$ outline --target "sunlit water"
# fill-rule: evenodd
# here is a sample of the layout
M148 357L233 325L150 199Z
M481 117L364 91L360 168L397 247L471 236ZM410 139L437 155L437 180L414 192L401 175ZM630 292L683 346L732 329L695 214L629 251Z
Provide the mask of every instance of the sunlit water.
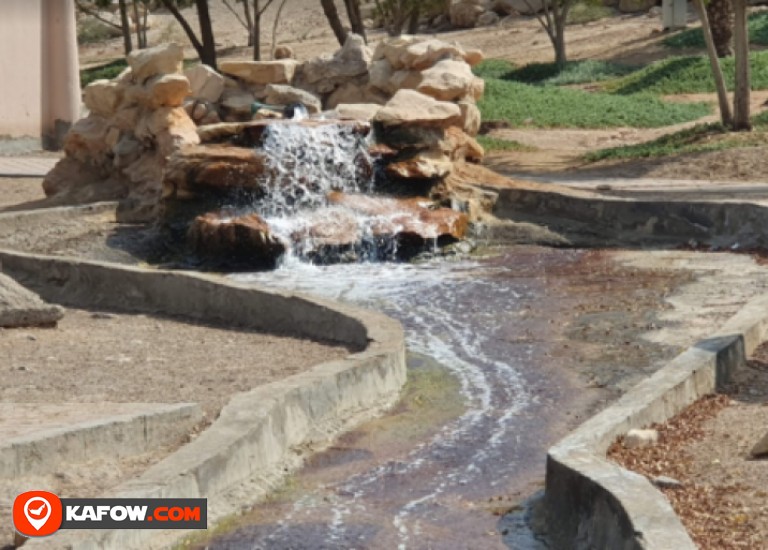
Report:
M283 520L213 544L214 548L474 548L489 547L542 548L520 524L508 534L507 545L501 536L487 546L466 542L476 536L464 505L503 493L512 478L541 465L540 457L531 458L531 449L539 445L537 433L529 427L541 409L551 407L557 398L547 393L545 382L522 371L533 361L535 346L518 341L520 304L532 302L542 290L533 279L505 279L515 268L506 261L446 261L417 264L361 264L319 267L294 261L274 272L236 275L236 279L344 301L378 310L399 320L404 326L409 350L434 358L459 379L466 412L398 460L386 462L335 485L331 502L314 493L300 497ZM475 531L495 527L497 518L484 517L485 526L475 526ZM312 521L312 536L296 525Z

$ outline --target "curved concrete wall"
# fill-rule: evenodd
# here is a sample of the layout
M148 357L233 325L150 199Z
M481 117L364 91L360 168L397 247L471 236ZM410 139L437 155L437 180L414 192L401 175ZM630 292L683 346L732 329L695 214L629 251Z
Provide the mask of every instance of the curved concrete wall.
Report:
M210 522L237 511L264 496L281 478L301 464L301 457L294 448L324 441L393 405L406 379L404 336L400 324L382 315L307 297L243 285L206 275L183 272L154 271L124 266L0 250L3 271L36 289L47 300L73 306L169 314L205 322L256 329L271 332L288 332L311 338L341 343L356 351L345 359L321 364L308 371L233 397L213 424L192 442L107 496L117 497L208 497ZM117 531L69 531L26 543L25 548L118 549L165 547L187 533L180 531L121 530Z
M745 358L768 336L768 297L760 297L750 302L713 336L694 345L649 378L636 386L614 404L586 422L552 448L548 452L545 500L553 546L563 550L600 549L656 549L695 550L695 546L664 495L643 476L624 469L606 459L605 455L610 443L631 429L643 427L655 422L664 422L700 397L714 392L733 372L744 364Z

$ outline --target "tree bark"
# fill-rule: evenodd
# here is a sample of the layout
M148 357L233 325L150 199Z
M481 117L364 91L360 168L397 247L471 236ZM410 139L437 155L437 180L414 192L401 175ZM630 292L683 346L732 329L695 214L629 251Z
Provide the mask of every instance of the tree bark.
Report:
M421 10L419 5L413 7L409 16L409 19L407 32L412 35L417 33L419 26Z
M253 57L253 61L260 61L261 59L260 39L261 35L261 23L262 11L260 8L260 0L253 0L253 12L254 10L252 33Z
M709 25L717 54L720 58L732 55L732 46L734 15L731 0L711 0L706 4L706 9L709 20Z
M125 55L127 55L133 50L129 18L128 17L126 0L119 0L119 9L121 21Z
M208 7L208 0L196 0L199 23L201 31L202 43L202 51L201 62L215 69L217 68L216 51L211 20Z
M166 9L173 15L184 31L202 62L206 64L203 46L188 22L180 12L176 6L173 0L160 0Z
M731 111L727 95L727 91L721 67L717 53L703 0L694 0L694 5L697 11L702 24L702 29L704 37L711 68L715 82L721 119L722 124L726 127L730 128L733 122Z
M339 44L343 46L346 41L347 33L342 24L337 10L333 0L320 0L325 15L330 25Z
M250 4L249 0L243 0L243 5L244 13L248 35L248 41L247 46L252 47L254 44L254 36L253 27L254 23L250 8Z
M747 0L734 0L734 40L735 70L734 109L733 130L738 131L746 131L751 130L750 111L751 80L750 75L749 48L749 41L747 23Z

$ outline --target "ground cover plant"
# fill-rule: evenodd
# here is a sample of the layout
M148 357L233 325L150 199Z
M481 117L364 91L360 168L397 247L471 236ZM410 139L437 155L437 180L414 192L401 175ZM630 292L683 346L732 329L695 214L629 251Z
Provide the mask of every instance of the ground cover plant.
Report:
M515 71L511 64L494 60L476 66L476 73L486 80L485 96L477 103L484 120L504 120L516 126L595 128L628 126L633 127L659 127L694 120L711 113L710 105L700 103L667 103L650 94L637 94L630 96L607 93L596 93L546 83L546 68L529 69L527 73L529 80L533 79L530 74L538 70L542 75L538 80L543 85L535 85L518 81L520 71Z

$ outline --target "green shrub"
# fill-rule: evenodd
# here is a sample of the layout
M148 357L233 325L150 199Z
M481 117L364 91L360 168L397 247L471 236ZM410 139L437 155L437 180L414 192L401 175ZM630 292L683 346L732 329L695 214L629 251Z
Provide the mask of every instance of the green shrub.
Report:
M479 135L476 139L485 150L486 152L495 151L533 151L537 148L516 141L484 135Z
M119 75L127 66L127 62L123 59L118 59L103 65L81 70L80 75L81 85L83 88L94 81L102 79L112 79Z

